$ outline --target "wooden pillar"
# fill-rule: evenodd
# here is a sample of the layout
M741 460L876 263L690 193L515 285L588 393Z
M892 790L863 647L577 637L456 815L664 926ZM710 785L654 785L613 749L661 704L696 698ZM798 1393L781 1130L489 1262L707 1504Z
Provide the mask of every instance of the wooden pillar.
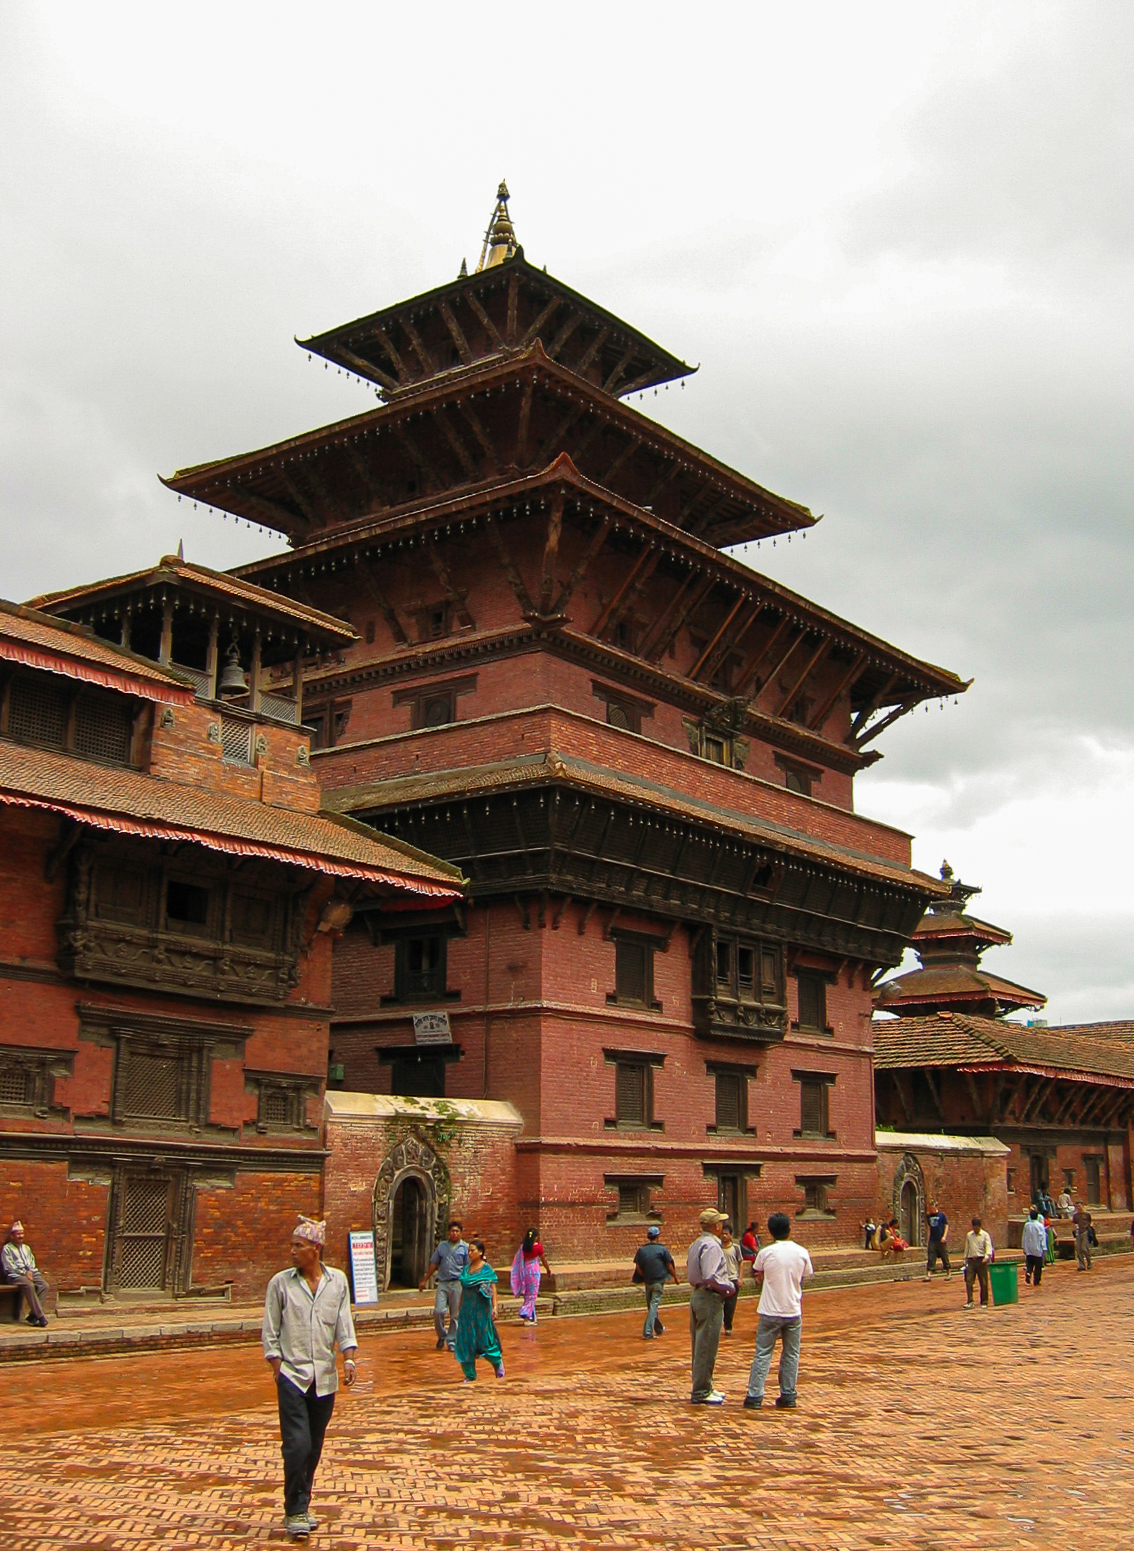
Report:
M121 621L121 631L120 644L123 649L130 649L131 622L131 612L128 604L123 610Z
M172 661L172 636L174 605L173 598L167 597L163 600L162 628L159 655L159 662L164 665L169 665Z
M205 697L211 701L217 698L218 686L219 629L220 625L219 614L214 614L210 627L206 658L206 669L207 681Z
M303 645L299 643L296 649L293 676L293 691L296 708L295 716L297 725L302 724L303 702Z
M260 709L261 693L261 637L260 628L256 627L254 637L249 680L249 709L254 713L258 713Z

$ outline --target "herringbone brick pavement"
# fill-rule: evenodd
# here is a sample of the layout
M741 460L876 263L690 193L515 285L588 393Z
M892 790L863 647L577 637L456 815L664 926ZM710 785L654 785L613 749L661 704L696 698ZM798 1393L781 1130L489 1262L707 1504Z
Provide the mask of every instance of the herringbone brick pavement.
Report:
M1019 1307L962 1313L960 1280L824 1292L806 1301L799 1410L741 1410L756 1311L742 1305L735 1338L723 1344L716 1377L729 1396L723 1408L690 1408L685 1310L670 1308L664 1340L643 1344L638 1321L619 1315L557 1321L506 1334L507 1379L462 1387L454 1364L421 1332L369 1340L354 1392L340 1394L313 1503L323 1522L310 1544L325 1551L485 1547L675 1551L771 1547L853 1551L882 1547L975 1551L1022 1546L1096 1548L1134 1547L1134 1404L1130 1396L1134 1263L1120 1256L1084 1275L1056 1266L1038 1293L1022 1286ZM283 1545L278 1435L266 1369L254 1351L227 1349L6 1366L0 1433L0 1529L5 1550L171 1551L200 1545L221 1551Z

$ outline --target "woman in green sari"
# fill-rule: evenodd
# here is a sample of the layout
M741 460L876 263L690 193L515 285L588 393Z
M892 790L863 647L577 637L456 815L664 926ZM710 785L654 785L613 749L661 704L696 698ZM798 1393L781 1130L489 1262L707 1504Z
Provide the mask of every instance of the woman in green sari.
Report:
M465 1375L465 1383L476 1379L475 1363L478 1356L484 1356L492 1364L497 1378L504 1378L505 1372L500 1341L495 1322L497 1307L497 1274L488 1262L483 1241L474 1238L469 1245L468 1260L460 1274L462 1294L455 1345L455 1355Z

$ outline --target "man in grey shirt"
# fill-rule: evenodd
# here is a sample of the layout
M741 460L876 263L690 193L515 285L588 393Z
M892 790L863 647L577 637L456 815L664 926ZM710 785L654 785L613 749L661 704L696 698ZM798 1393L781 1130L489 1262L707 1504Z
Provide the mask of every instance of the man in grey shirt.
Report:
M691 1286L690 1323L692 1346L692 1403L718 1405L723 1403L725 1396L713 1386L713 1373L723 1323L724 1301L734 1290L734 1284L728 1276L720 1239L724 1214L710 1207L700 1214L701 1235L689 1248L687 1262L687 1278Z
M333 1409L338 1380L335 1356L336 1342L344 1358L344 1379L348 1386L354 1382L357 1342L351 1312L349 1285L342 1272L321 1264L326 1224L301 1217L291 1239L292 1267L273 1276L267 1290L262 1331L263 1349L276 1381L284 1469L285 1528L290 1540L305 1540L318 1523L308 1512L314 1476Z
M454 1349L462 1291L460 1272L468 1263L469 1246L462 1236L462 1225L459 1220L453 1219L448 1222L447 1238L438 1244L428 1264L426 1275L419 1284L419 1291L424 1291L431 1274L436 1270L436 1286L434 1312L437 1350ZM444 1326L448 1312L448 1331Z

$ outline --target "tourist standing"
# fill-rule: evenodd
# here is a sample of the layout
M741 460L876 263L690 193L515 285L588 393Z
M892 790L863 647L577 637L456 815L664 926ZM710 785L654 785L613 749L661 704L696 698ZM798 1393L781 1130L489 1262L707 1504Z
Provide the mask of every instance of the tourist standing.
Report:
M980 1217L975 1216L971 1219L972 1229L966 1236L964 1252L965 1257L964 1274L966 1293L965 1309L972 1309L974 1305L973 1297L974 1283L979 1281L981 1309L986 1310L989 1306L989 1278L988 1267L992 1260L994 1251L990 1235L983 1229Z
M533 1325L537 1322L537 1300L540 1287L541 1269L550 1276L550 1270L535 1229L529 1229L512 1263L510 1277L510 1283L512 1294L523 1298L519 1318Z
M460 1274L462 1295L455 1346L455 1354L464 1374L466 1383L476 1380L476 1358L482 1355L492 1364L496 1378L504 1379L505 1373L501 1345L496 1323L497 1311L497 1274L487 1259L483 1240L473 1239L468 1246L468 1260Z
M652 1339L664 1333L664 1326L660 1323L659 1313L666 1280L671 1277L676 1285L678 1279L673 1259L669 1249L660 1243L660 1227L652 1224L647 1231L647 1242L635 1252L633 1280L643 1284L647 1308L643 1335L643 1339Z
M1092 1267L1092 1214L1081 1204L1072 1218L1076 1248L1077 1265L1080 1271L1089 1271Z
M924 1280L930 1281L938 1258L942 1262L947 1280L952 1276L947 1246L948 1228L948 1217L935 1202L927 1216L928 1237L927 1246L927 1268Z
M1025 1283L1040 1288L1043 1267L1047 1251L1047 1228L1045 1222L1041 1219L1037 1209L1033 1206L1023 1227L1022 1236L1022 1247L1025 1257Z
M724 1301L734 1289L728 1278L720 1240L724 1215L711 1207L700 1214L701 1235L690 1246L687 1259L687 1279L691 1286L690 1309L690 1326L692 1350L692 1403L718 1405L723 1403L725 1396L713 1386L713 1373L722 1329Z
M801 1337L802 1285L804 1278L813 1275L813 1266L807 1249L790 1241L791 1223L787 1214L775 1213L768 1219L768 1229L773 1241L758 1254L752 1270L760 1291L755 1352L750 1371L744 1407L751 1410L761 1408L776 1339L782 1341L778 1374L779 1394L774 1406L783 1409L795 1409Z
M0 1253L0 1281L18 1287L20 1296L27 1302L29 1311L26 1323L44 1328L49 1323L43 1306L50 1287L37 1266L34 1254L25 1242L23 1222L17 1219L10 1226L7 1239Z
M292 1267L273 1276L267 1288L262 1330L263 1352L275 1376L284 1470L285 1529L290 1539L303 1541L318 1524L309 1511L313 1480L334 1406L338 1380L335 1356L336 1342L344 1358L344 1379L348 1386L354 1382L357 1341L352 1319L349 1288L345 1274L322 1263L326 1223L302 1217L291 1238Z
M426 1274L419 1285L419 1291L424 1291L431 1275L436 1271L436 1285L434 1311L437 1351L447 1347L453 1351L462 1292L460 1274L468 1260L469 1246L463 1239L461 1221L454 1219L448 1223L447 1238L437 1245L429 1262ZM446 1331L446 1314L448 1318L448 1327Z
M731 1337L738 1298L743 1258L741 1246L733 1239L730 1222L722 1223L721 1244L728 1278L733 1284L733 1292L724 1300L723 1313L723 1334Z

